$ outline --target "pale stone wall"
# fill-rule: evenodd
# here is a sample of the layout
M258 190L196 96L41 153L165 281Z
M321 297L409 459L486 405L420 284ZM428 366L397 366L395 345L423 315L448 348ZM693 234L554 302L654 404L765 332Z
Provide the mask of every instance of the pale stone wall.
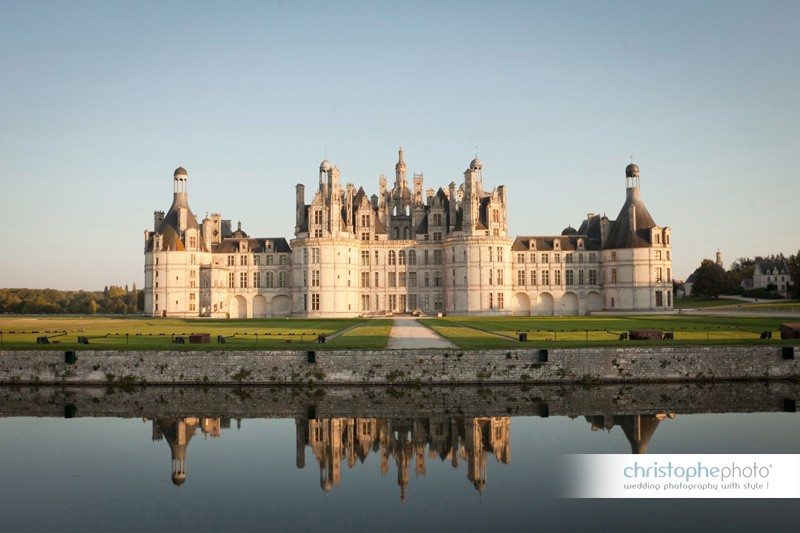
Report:
M306 351L188 351L184 352L116 351L78 351L76 364L65 364L64 352L50 350L0 351L0 383L59 383L240 384L414 384L657 381L739 379L785 379L800 376L798 359L785 359L782 346L702 346L668 347L651 347L552 349L547 351L547 361L542 361L542 351L529 349L472 351L445 350L317 351L311 363ZM796 357L800 355L800 346L791 347Z

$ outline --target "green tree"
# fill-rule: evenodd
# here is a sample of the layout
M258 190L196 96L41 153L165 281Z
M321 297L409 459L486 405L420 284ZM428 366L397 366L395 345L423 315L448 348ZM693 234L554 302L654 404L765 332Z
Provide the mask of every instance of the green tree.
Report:
M694 273L695 279L692 289L692 295L713 298L717 297L722 294L731 292L736 288L732 286L732 282L723 268L710 259L704 259Z
M800 249L798 252L790 257L786 260L789 271L791 287L789 289L789 295L793 298L800 298Z

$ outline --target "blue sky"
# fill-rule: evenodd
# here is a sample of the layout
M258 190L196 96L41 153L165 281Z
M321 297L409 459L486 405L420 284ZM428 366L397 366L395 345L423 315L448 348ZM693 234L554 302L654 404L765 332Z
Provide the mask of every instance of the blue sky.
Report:
M799 250L797 200L800 196L800 31L800 3L794 2L311 2L59 2L6 0L0 3L0 238L0 287L102 288L105 284L143 283L143 231L152 227L152 211L170 207L172 170L180 164L189 170L191 207L199 217L212 210L241 223L252 236L292 236L294 184L315 185L318 165L325 155L341 168L343 178L374 192L380 172L392 178L397 147L403 144L410 172L424 172L427 186L443 186L461 176L478 146L487 185L509 185L511 235L559 233L568 224L577 226L589 211L615 217L624 199L623 170L632 154L642 169L642 197L658 224L672 226L675 276L684 277L720 247L727 262L737 257Z

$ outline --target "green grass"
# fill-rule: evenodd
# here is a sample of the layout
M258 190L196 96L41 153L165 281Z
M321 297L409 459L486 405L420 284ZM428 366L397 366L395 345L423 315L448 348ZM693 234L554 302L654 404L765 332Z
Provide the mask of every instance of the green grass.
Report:
M340 336L325 344L325 347L331 349L375 349L377 350L386 348L391 327L393 321L389 319L373 319L362 323Z
M556 346L569 347L630 345L630 341L619 341L620 333L636 329L656 329L674 332L675 341L647 341L647 344L755 344L780 342L779 327L782 319L774 318L687 316L679 315L632 315L609 317L499 317L495 318L477 317L449 317L421 320L425 324L460 347L469 349L518 347L526 345L518 341L517 333L525 330L528 334L528 342L535 342L537 347ZM772 331L773 340L763 340L759 339L761 331Z
M688 297L684 298L677 298L673 301L675 309L692 309L715 308L720 310L741 311L755 311L796 312L800 313L800 303L796 300L762 300L758 302L744 302L739 300L720 298Z
M673 303L675 309L691 309L711 307L728 306L734 305L742 303L741 301L731 299L719 298L693 297L674 298Z
M237 320L148 318L136 317L130 318L51 316L22 316L18 317L0 317L0 330L3 334L0 349L80 349L215 350L266 349L301 349L324 346L316 344L317 336L321 334L330 335L361 322L357 319L259 319ZM211 333L212 344L176 344L172 342L172 334L182 335L192 333ZM377 333L365 337L350 336L351 344L345 345L340 342L338 347L360 348L373 346L379 342ZM36 336L53 334L44 331L67 331L66 335L51 338L52 345L35 345ZM108 335L107 337L90 339L89 345L78 345L77 340L78 335L91 337ZM217 334L228 337L224 344L216 344Z

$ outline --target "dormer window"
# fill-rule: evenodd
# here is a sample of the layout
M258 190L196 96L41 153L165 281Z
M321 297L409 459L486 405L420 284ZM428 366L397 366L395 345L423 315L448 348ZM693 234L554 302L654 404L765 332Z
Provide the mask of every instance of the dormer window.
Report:
M321 225L323 222L323 218L322 209L317 209L314 211L313 220L314 224L316 224Z

